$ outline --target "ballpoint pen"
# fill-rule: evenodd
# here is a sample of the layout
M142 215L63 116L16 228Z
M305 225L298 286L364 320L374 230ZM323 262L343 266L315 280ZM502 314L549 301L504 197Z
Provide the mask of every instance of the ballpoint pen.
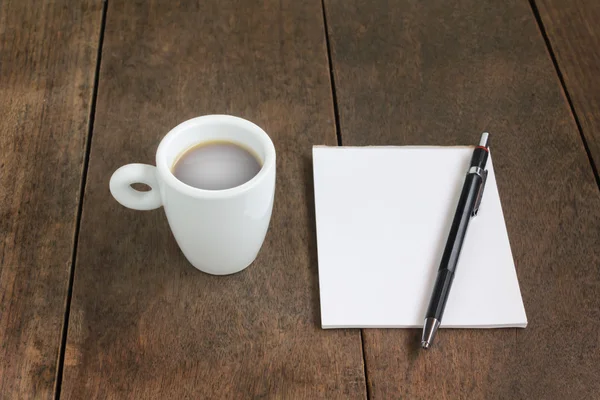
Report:
M421 345L424 349L428 349L432 344L441 322L454 277L461 250L471 217L476 216L480 205L487 176L486 164L489 152L488 143L488 132L483 132L479 144L474 150L464 183L457 207L440 264L436 280L425 317Z

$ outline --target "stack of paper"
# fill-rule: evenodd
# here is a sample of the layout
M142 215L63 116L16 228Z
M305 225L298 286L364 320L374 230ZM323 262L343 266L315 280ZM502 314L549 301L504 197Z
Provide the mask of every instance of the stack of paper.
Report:
M318 147L313 147L313 156L322 328L365 327L421 327L472 152L473 147ZM487 164L489 173L479 213L470 223L441 326L469 328L525 327L527 322L497 188L491 156Z

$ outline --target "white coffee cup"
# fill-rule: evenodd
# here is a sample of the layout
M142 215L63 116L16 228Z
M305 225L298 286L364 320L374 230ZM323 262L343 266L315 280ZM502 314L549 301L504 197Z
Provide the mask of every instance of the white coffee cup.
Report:
M276 155L274 146L268 135L258 126L241 118L225 115L206 115L186 121L172 129L160 142L156 155L156 167L144 164L128 164L115 171L110 180L110 190L114 198L123 206L138 210L150 210L163 206L169 225L180 248L187 259L194 267L209 274L220 275L232 274L243 270L254 261L263 243L270 221L274 198L276 171ZM178 157L193 146L215 140L232 141L250 149L260 158L263 167L251 180L239 186L223 190L204 190L187 185L176 178L171 170ZM142 183L152 187L148 192L137 191L130 185L134 183Z

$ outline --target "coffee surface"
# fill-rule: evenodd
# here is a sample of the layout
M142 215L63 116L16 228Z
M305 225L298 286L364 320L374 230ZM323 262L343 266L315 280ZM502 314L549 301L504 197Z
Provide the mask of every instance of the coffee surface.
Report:
M173 173L177 179L190 186L206 190L220 190L229 189L244 184L257 175L261 168L260 160L250 151L237 143L222 141L214 141L199 144L187 150L176 162L173 168Z

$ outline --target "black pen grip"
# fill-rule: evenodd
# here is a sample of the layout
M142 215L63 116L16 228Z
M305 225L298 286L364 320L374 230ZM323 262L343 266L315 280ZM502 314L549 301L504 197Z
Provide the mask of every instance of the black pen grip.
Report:
M430 301L428 309L426 314L426 318L434 318L440 321L444 311L448 297L449 291L455 274L447 269L439 270Z
M450 289L468 226L475 204L480 187L482 183L482 179L477 173L469 173L466 177L445 247L440 264L436 281L427 311L426 318L434 318L440 321L444 312Z

